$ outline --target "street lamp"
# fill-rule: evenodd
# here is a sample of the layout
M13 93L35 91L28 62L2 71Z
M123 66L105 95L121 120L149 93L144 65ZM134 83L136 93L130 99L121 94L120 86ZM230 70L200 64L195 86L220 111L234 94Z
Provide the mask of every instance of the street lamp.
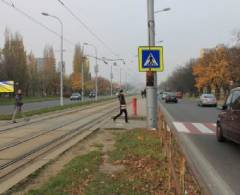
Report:
M113 81L113 76L112 63L110 66L110 94L112 97L113 93L113 86L112 79ZM104 56L102 59L105 65L106 63L108 66L109 63L105 60Z
M112 84L113 76L112 64L111 62L110 69L110 93L112 97L113 95L113 82ZM105 64L109 64L106 60L104 56L102 59L104 63Z
M163 43L164 41L163 40L159 40L159 41L156 42L158 43Z
M120 64L119 67L119 75L120 73L119 77L119 81L120 89L122 88L122 68ZM115 61L113 64L113 66L117 66L118 65ZM123 63L124 64L125 64L124 60Z
M81 79L81 91L82 101L84 101L84 64L85 60L84 51L84 45L83 43L82 50L82 58L81 63L82 61L81 70L81 74L82 72Z
M172 9L170 8L163 8L165 9L155 11L154 14L156 14L162 12L170 11Z
M126 64L125 60L120 58L118 59L108 59L104 57L102 59L105 64L108 64L108 62L113 62L113 66L117 66L117 61L121 61L123 65L124 63L124 65ZM119 73L120 71L120 76L119 81L120 87L121 89L122 83L121 85L122 81L122 70L121 65L119 66L120 70ZM111 80L111 96L112 94L112 80L113 76L112 71L112 63L111 65L111 76L110 74Z
M148 128L152 129L156 129L157 127L157 109L158 105L157 94L157 72L149 71L146 74L146 78L147 102L147 124ZM155 14L162 12L165 12L171 10L170 8L166 8L161 10L154 11L154 0L148 0L147 3L147 15L148 35L148 43L149 47L154 46L155 46Z
M60 60L61 58L60 67L60 105L63 106L63 23L59 17L53 15L47 14L49 13L42 12L41 14L44 16L52 17L53 18L59 21L59 22L61 26L61 35L60 39L61 43L60 46L61 44L60 49Z
M95 82L95 88L96 94L95 99L97 102L98 98L98 60L97 62L98 58L98 54L96 46L88 43L84 43L84 45L88 46L92 46L94 48L95 52L95 61L96 59L95 69L94 67L96 77Z

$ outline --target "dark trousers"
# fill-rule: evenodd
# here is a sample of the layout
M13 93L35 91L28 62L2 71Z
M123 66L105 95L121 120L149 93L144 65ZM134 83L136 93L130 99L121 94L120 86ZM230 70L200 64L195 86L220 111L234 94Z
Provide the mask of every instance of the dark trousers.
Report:
M128 122L128 118L127 109L120 109L120 113L114 117L113 116L113 120L115 120L119 117L124 113L125 115L125 122L127 123Z

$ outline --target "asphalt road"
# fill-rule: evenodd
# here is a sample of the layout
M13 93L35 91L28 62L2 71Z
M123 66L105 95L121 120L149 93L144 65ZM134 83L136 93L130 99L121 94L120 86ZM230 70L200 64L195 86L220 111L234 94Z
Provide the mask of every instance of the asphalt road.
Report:
M52 100L50 101L38 102L30 103L26 103L23 105L23 109L24 111L28 111L37 110L50 107L58 106L59 104L59 100ZM12 114L14 109L14 105L1 105L0 108L0 114ZM64 105L78 103L81 101L70 101L70 99L64 99ZM89 98L85 98L84 101L88 101L90 100ZM105 97L101 97L99 99L103 98ZM94 100L93 98L92 100Z
M198 107L196 102L187 100L180 100L179 104L167 104L162 101L162 105L169 113L173 123L181 136L182 143L188 152L189 155L192 155L191 158L195 158L193 161L194 165L199 167L199 171L206 184L208 185L212 194L222 195L235 194L240 195L240 146L231 142L220 143L216 141L214 130L214 124L217 119L217 115L221 111L214 107Z

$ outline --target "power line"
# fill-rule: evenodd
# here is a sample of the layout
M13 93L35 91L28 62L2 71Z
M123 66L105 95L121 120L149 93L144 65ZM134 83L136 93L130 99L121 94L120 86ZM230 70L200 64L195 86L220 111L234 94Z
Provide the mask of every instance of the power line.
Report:
M125 60L120 58L116 59L111 59L103 57L100 57L96 58L95 56L89 55L85 55L90 58L96 59L105 63L106 62L114 62L119 61L123 61ZM127 66L129 67L125 66L122 66L122 67L128 74L132 80L138 80L140 81L139 77L138 77L132 73L132 71L135 72L135 70L130 66L131 67ZM133 70L131 71L132 70L128 71L127 71L129 68Z
M82 20L62 1L64 0L57 0L75 19L87 30L87 31L101 43L102 43L104 47L110 51L114 56L119 57L119 55L114 52L98 35ZM120 58L119 59L115 59L111 60L112 59L107 59L107 61L125 61L124 59ZM128 74L132 74L131 78L139 79L135 74L134 77L131 71L127 71L130 73ZM89 57L91 57L90 55ZM100 60L102 60L101 58Z
M42 23L33 17L22 10L16 7L12 2L10 3L4 0L0 0L3 1L1 2L8 6L14 9L22 15L30 20L36 24L37 24L53 34L59 37L61 37L61 35L47 26ZM64 39L65 41L73 45L76 45L73 42L65 38Z
M102 43L104 47L110 51L113 55L117 56L119 55L115 53L101 38L82 20L67 6L66 5L62 0L57 0L74 18L88 31L88 32L100 42Z
M8 2L5 0L1 0L4 4L12 8L22 15L30 20L36 24L40 26L58 37L61 37L61 35L47 26L36 19L30 15L28 14L24 11L15 6L13 2ZM67 9L73 17L77 19L77 21L83 25L92 35L93 36L105 46L109 51L116 56L118 56L103 40L98 37L96 33L95 33L81 20L72 12L70 8L65 5L61 0L56 0ZM73 42L65 38L64 37L64 41L65 41L72 45L76 45ZM108 59L106 60L113 61L124 61L124 59L118 58L120 59L116 59L110 60L112 59ZM134 76L133 75L130 77L133 77L137 78L134 74ZM99 58L97 59L103 61L103 59ZM88 56L91 57L93 56Z

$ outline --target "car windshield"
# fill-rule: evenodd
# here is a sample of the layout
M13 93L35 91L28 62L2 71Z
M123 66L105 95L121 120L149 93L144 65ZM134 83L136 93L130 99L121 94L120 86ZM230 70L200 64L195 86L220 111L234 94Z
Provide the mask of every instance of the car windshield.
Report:
M81 94L77 93L73 93L72 96L79 96Z
M176 93L172 92L168 93L169 96L176 96Z

